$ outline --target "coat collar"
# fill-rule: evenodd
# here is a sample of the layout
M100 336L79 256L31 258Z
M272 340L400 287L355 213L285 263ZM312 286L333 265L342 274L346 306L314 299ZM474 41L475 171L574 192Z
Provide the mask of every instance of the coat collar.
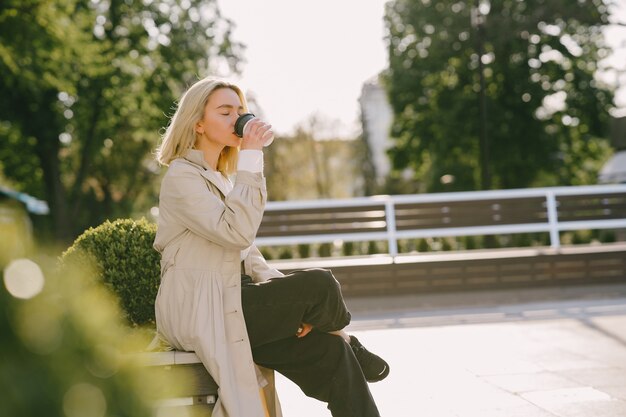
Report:
M206 179L210 181L213 185L217 187L224 197L231 191L227 186L229 180L221 172L213 170L205 160L202 151L194 149L189 149L184 157L184 159L201 168L201 175Z
M206 170L213 170L205 160L203 152L199 150L195 149L189 149L183 158L192 163L201 167Z

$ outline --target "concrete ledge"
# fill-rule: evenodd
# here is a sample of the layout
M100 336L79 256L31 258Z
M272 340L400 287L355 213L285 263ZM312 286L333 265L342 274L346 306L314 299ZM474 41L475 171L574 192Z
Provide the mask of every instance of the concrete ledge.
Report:
M272 267L281 270L289 270L311 268L326 268L375 265L386 265L398 263L441 262L476 259L497 259L517 257L531 257L543 255L572 254L601 253L621 252L626 250L626 242L564 246L556 249L548 246L540 247L516 248L484 249L457 251L431 252L401 254L394 257L386 254L378 254L366 256L355 256L277 260L267 261Z
M394 258L388 255L376 255L369 257L332 258L280 261L271 261L272 266L287 273L292 270L318 267L331 269L342 286L345 297L364 296L397 295L408 293L430 293L456 291L505 289L587 284L626 283L626 243L621 242L612 244L582 245L554 248L546 247L482 250L400 255Z

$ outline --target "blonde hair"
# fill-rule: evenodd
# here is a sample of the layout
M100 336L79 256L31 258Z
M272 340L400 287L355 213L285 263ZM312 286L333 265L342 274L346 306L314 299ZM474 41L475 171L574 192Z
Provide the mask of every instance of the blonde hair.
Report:
M197 122L202 119L205 107L209 97L215 90L222 88L229 88L236 92L240 99L245 113L247 110L247 104L244 94L238 86L222 79L211 77L207 77L193 84L182 96L175 112L172 116L156 152L156 158L159 163L167 166L176 158L184 157L189 150L193 148L196 138L196 132L195 127ZM226 146L218 158L217 170L225 174L235 173L238 154L238 148Z

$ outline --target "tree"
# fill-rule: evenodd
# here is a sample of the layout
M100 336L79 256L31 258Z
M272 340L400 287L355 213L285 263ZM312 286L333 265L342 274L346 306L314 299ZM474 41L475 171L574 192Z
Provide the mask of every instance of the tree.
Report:
M357 139L360 142L355 156L361 168L361 172L363 177L363 193L365 196L369 196L377 194L379 187L376 180L377 175L375 165L373 161L372 150L370 144L370 138L367 129L365 128L366 124L365 117L362 112L360 116L361 120L361 126L363 126L362 133Z
M390 153L395 169L413 168L417 179L425 183L428 191L481 189L481 120L479 59L484 66L485 124L488 141L484 150L489 157L490 184L485 187L508 188L560 184L564 185L594 182L598 168L609 150L606 140L612 93L609 87L594 78L598 61L610 53L602 38L601 28L607 21L607 8L602 1L536 0L519 1L511 0L481 0L479 10L489 11L484 22L475 29L471 25L472 2L445 0L395 0L387 4L385 20L388 30L390 64L384 79L394 113L392 129L395 145Z
M117 0L104 1L92 0L7 0L0 7L0 91L5 99L0 104L0 154L4 176L25 191L44 198L50 203L55 238L68 241L87 227L101 223L104 219L125 216L153 204L155 191L152 185L158 171L149 152L156 147L160 130L167 122L167 116L177 98L187 86L197 79L225 66L236 72L241 46L230 41L231 22L222 18L215 1L193 0L182 2L167 0L136 2Z
M266 161L265 171L267 182L269 199L274 201L304 199L337 198L347 198L362 194L363 184L361 165L362 142L358 140L332 138L332 121L319 115L311 115L308 119L300 124L292 136L277 137L273 144L265 149Z

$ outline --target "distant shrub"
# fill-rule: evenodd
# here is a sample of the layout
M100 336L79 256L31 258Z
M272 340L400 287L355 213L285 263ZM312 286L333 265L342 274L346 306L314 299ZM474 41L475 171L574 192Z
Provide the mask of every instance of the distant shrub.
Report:
M318 255L321 257L330 257L332 253L332 247L330 243L321 243L318 249Z
M417 251L420 252L426 252L430 251L430 246L427 239L423 238L421 239L420 239L417 245Z
M351 256L353 255L355 251L355 247L353 242L348 242L350 241L346 242L343 242L342 249L343 255L346 256Z
M377 245L375 241L369 241L368 245L367 254L370 255L379 253Z
M501 245L499 241L499 236L495 235L485 235L483 239L483 242L484 248L491 249L495 249L501 247Z
M261 248L260 251L263 256L266 260L272 260L273 258L273 256L270 250L266 248Z
M156 232L156 225L145 220L120 219L113 222L108 221L95 228L91 228L84 232L62 256L62 262L94 267L98 278L119 297L120 304L129 322L136 325L153 324L155 320L154 311L154 304L160 281L160 254L152 247Z
M282 247L279 254L279 259L292 259L293 257L292 251L290 247Z
M614 230L602 230L600 231L599 232L599 240L604 243L612 243L617 241L617 239L616 234Z
M298 249L298 253L300 258L310 258L311 248L310 244L298 244L297 249Z
M462 237L461 237L463 248L466 250L471 250L476 249L478 248L477 239L475 236L464 236Z

